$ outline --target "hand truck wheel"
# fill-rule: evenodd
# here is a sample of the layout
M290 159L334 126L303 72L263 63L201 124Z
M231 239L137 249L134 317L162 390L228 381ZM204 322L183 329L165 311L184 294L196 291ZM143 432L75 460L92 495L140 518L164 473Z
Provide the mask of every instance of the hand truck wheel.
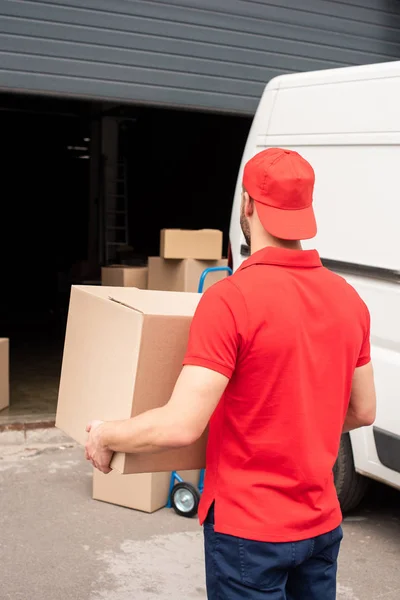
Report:
M184 482L178 483L172 489L170 497L171 506L179 516L191 518L197 515L200 498L200 494L197 488L189 483Z

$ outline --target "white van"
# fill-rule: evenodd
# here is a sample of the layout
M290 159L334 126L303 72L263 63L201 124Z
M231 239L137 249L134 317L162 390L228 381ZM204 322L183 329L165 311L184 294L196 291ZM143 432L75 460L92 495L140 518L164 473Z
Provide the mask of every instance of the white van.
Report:
M358 430L343 436L340 453L335 469L336 486L343 510L347 511L355 507L364 495L368 478L379 480L400 489L400 61L368 66L344 68L310 73L286 75L275 78L266 87L253 122L243 156L235 193L230 230L230 238L233 267L237 268L249 253L239 225L242 173L245 162L258 152L268 147L281 147L298 151L313 165L316 174L315 207L319 230L316 240L305 244L306 248L317 247L326 266L343 275L358 291L369 307L372 320L372 351L378 398L377 417L374 426Z

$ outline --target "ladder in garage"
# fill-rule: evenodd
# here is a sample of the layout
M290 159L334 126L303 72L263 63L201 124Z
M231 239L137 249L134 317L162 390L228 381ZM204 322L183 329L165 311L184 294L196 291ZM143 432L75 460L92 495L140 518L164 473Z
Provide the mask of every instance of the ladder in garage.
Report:
M105 198L104 214L104 236L105 264L108 265L115 261L117 257L118 248L128 245L128 204L127 181L127 162L125 158L119 157L115 170L115 176L108 187Z

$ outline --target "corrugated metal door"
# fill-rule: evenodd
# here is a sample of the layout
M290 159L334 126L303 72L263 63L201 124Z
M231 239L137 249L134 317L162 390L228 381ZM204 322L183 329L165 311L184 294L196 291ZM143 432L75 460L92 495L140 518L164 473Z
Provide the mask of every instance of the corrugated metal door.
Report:
M265 83L277 74L394 60L400 58L400 2L394 0L197 0L0 0L0 89L7 89L114 100L121 102L137 102L251 114L255 109Z

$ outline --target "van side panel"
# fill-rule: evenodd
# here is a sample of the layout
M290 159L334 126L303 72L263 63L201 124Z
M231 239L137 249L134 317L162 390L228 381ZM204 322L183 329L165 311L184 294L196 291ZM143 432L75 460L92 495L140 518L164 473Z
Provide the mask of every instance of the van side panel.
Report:
M349 275L345 278L358 292L368 306L371 314L371 328L372 358L374 367L376 388L378 401L376 422L374 426L381 430L400 436L400 319L398 315L400 304L400 284ZM374 461L377 456L369 454L368 459Z
M243 242L239 224L242 171L245 162L257 152L267 147L283 147L299 151L313 166L316 173L315 206L319 228L317 239L304 243L306 248L317 247L323 258L339 262L367 267L357 275L345 274L346 278L358 291L369 307L371 315L372 353L378 397L377 418L374 426L350 432L356 469L361 473L400 488L400 327L400 238L399 234L400 210L400 61L386 64L284 76L276 79L267 87L255 117L243 157L236 190L231 223L231 238L235 269L242 261L239 244ZM369 267L385 270L388 280L376 279Z
M280 146L299 151L313 166L316 172L315 207L319 231L316 240L306 243L306 247L317 246L324 258L400 271L400 244L398 240L400 213L400 203L396 200L400 194L400 180L398 173L400 158L400 113L398 109L400 94L400 68L397 76L375 79L311 85L278 90L273 112L263 143L263 147ZM386 216L389 205L391 217Z
M354 79L348 74L344 80L336 82L327 82L305 83L301 86L280 88L272 119L269 124L268 135L286 135L297 136L301 135L346 134L400 131L400 113L398 109L398 96L400 87L400 67L399 72L386 78L382 77L361 79ZM353 70L342 70L347 73Z

